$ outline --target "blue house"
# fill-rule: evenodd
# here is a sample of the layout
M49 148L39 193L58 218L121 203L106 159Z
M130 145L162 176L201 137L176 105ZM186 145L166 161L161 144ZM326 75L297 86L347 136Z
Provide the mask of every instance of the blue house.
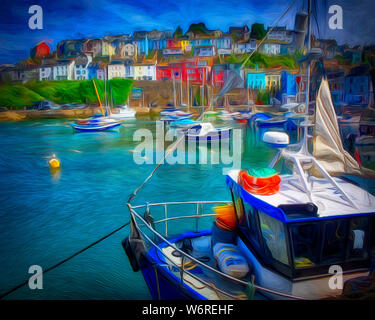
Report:
M366 106L369 102L370 79L368 66L359 66L352 69L349 75L345 79L345 102L350 105L361 106Z
M232 40L231 36L224 36L222 37L217 39L216 42L217 49L231 49L232 47Z
M266 73L264 72L260 72L255 70L253 71L247 71L246 80L247 89L248 88L253 89L257 89L261 90L265 89L266 85Z
M297 74L288 72L290 71L283 71L281 72L280 85L280 93L277 98L284 103L288 103L291 100L295 99L297 92Z
M216 39L210 38L202 38L198 39L195 39L191 41L193 47L204 46L216 46Z
M211 45L212 46L202 46L194 47L193 52L195 57L212 57L216 55L216 53L215 46Z

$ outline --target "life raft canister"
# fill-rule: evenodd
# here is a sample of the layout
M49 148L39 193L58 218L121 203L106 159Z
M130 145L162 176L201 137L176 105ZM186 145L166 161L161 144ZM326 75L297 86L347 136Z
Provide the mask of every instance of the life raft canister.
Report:
M281 179L275 170L271 168L253 168L248 170L248 173L244 170L240 171L238 179L238 183L247 191L254 194L263 195L271 195L276 194L279 190Z

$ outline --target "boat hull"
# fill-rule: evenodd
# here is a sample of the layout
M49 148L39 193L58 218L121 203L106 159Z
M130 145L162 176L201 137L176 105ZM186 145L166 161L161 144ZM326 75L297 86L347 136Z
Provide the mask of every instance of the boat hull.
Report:
M97 132L110 130L115 129L121 126L121 121L120 123L116 122L116 123L107 124L99 125L85 125L71 124L71 125L73 128L74 129L81 132Z
M230 138L231 134L231 130L230 129L228 130L222 130L214 133L210 133L206 135L202 135L188 134L186 136L186 140L189 141L209 141L222 140L226 140Z

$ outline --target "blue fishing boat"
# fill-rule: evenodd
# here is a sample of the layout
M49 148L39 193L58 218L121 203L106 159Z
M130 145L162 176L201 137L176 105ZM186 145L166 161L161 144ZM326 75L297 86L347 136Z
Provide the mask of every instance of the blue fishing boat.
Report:
M337 156L344 153L338 132L338 125L334 113L319 109L315 125L320 139L315 139L314 156L307 149L307 123L302 141L293 147L288 145L288 134L281 132L265 132L264 141L271 146L277 148L277 152L269 167L259 170L231 170L225 179L232 201L194 201L149 203L141 205L128 204L131 220L131 233L122 243L134 271L141 271L154 299L187 299L208 300L235 299L246 300L259 298L280 299L325 299L340 296L343 292L343 286L329 285L333 272L340 272L344 286L359 279L371 281L370 274L375 245L375 197L361 187L347 179L330 176L330 172L340 172L339 167L354 171L359 169L348 154ZM294 166L293 174L279 175L274 168L281 159L290 163ZM314 166L323 178L314 177L309 170ZM328 94L319 92L317 97L327 103ZM327 79L322 81L323 90L329 90ZM327 147L333 152L328 158ZM333 109L332 103L325 108Z

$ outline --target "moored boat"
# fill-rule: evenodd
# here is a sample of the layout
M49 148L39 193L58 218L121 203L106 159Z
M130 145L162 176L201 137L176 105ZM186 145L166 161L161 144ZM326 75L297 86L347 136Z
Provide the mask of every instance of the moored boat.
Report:
M220 128L216 128L211 124L213 123L200 123L187 129L187 132L185 136L187 140L203 141L220 140L229 139L231 134L232 128L228 127Z

